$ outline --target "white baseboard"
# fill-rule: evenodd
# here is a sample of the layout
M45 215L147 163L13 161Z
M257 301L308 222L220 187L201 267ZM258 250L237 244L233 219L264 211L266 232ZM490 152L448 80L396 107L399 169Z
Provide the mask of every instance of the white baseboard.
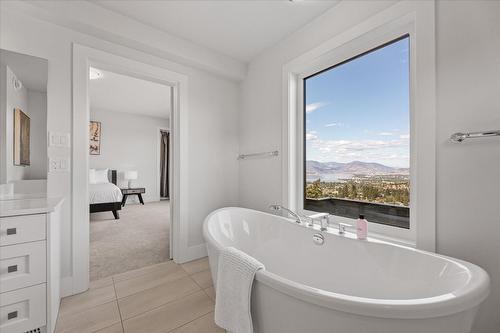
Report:
M186 251L181 258L178 258L177 263L180 264L184 263L198 259L205 257L208 255L206 245L205 243L197 245L188 247Z

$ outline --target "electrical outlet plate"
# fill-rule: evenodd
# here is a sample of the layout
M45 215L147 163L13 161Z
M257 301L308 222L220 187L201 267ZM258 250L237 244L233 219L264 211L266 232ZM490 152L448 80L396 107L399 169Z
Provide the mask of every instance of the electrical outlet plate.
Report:
M64 157L57 157L53 158L49 158L49 172L69 172L69 159Z

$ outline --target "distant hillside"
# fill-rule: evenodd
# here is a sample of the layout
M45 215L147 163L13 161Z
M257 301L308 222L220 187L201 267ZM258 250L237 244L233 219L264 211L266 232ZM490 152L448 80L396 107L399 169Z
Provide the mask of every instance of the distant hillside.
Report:
M391 167L377 163L373 163L357 161L347 163L329 162L307 161L306 164L306 172L308 180L321 179L327 181L331 181L343 178L350 178L355 175L365 175L369 176L384 175L409 175L409 168L397 168Z

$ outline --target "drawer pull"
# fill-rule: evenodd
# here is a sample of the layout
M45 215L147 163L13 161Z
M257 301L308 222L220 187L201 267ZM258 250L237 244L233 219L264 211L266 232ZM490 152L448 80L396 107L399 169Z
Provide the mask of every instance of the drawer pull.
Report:
M17 234L17 228L8 228L7 231L7 235L13 235Z
M15 311L8 313L8 320L10 320L18 317L18 311Z
M8 266L8 273L10 273L17 272L18 270L18 266L16 265L11 265L13 266Z

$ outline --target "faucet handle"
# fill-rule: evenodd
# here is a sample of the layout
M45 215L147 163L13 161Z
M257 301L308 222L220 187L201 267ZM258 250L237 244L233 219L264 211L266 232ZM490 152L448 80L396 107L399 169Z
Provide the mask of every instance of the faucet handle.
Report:
M269 209L274 211L278 211L281 210L281 206L278 204L271 204L270 206L269 204Z
M316 213L314 214L308 216L308 217L310 220L310 224L307 226L314 227L315 224L319 224L322 229L324 228L324 224L322 223L323 219L329 215L328 213ZM316 223L314 222L317 221Z
M338 226L339 226L338 229L339 235L344 235L346 231L347 227L348 228L353 226L351 224L343 223L339 223Z

